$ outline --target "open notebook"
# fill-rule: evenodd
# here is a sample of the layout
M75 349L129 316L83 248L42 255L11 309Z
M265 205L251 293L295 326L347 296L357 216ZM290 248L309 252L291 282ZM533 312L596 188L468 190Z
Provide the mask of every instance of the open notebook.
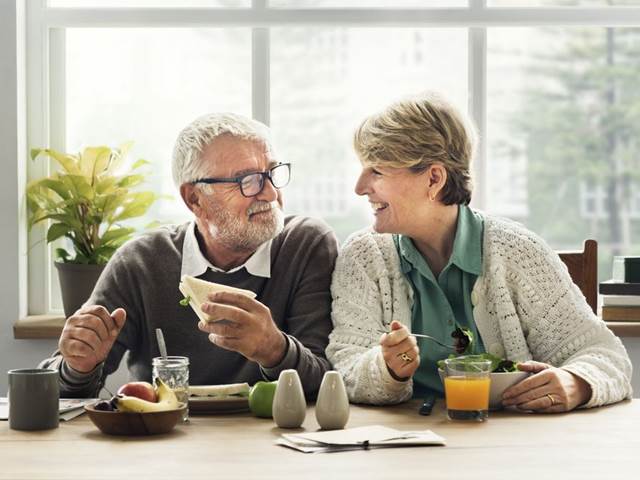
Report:
M316 453L391 447L428 446L445 445L445 439L429 430L419 431L402 431L378 425L374 425L341 430L325 431L295 434L283 434L276 442L277 444L306 453Z

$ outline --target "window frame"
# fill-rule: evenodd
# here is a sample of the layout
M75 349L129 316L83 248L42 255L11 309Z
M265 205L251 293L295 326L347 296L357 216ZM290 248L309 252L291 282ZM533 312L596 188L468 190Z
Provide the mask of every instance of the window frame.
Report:
M65 70L65 28L74 27L111 28L171 27L175 28L249 26L252 32L251 73L252 116L266 124L270 124L270 27L303 25L340 27L462 27L468 29L468 63L469 113L478 128L480 142L473 169L477 187L474 192L473 206L482 210L486 204L485 182L487 167L486 151L487 115L487 29L497 27L581 26L613 26L640 27L640 7L490 7L485 0L470 0L466 7L445 8L439 7L409 8L305 8L301 9L270 7L267 0L253 0L248 8L112 8L49 8L47 0L32 0L26 2L27 120L27 147L42 146L65 150ZM21 266L20 277L27 279L28 291L27 298L21 298L20 311L33 315L57 313L51 310L52 286L49 281L53 262L46 243L44 226L37 226L29 233L27 266ZM47 175L50 167L44 162L28 162L27 180ZM20 211L20 228L26 228L26 212Z

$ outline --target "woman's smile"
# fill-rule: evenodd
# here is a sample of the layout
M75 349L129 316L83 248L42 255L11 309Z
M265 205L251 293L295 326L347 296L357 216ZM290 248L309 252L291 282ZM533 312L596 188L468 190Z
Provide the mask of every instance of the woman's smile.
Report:
M374 215L376 215L380 212L386 209L389 205L388 203L380 202L370 202Z

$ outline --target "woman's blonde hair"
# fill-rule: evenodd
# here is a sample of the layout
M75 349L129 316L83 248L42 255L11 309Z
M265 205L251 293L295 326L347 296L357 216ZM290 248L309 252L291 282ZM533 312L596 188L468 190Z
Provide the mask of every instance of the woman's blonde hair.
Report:
M447 172L447 181L441 193L441 200L445 205L458 204L469 204L471 199L472 185L470 169L476 146L476 132L470 121L448 101L435 92L426 92L396 102L380 113L370 116L363 121L354 134L354 147L362 163L367 166L380 167L407 168L415 173L422 173L433 164L438 163L443 165Z

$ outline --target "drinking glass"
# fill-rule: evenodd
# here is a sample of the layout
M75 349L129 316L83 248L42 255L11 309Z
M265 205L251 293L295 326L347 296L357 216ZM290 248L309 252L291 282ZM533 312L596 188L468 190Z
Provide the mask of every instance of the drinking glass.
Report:
M184 403L187 407L184 412L183 417L184 422L188 421L189 373L189 361L188 357L176 356L168 356L166 357L157 357L153 358L152 363L153 368L152 373L153 381L159 378L165 383L174 391L179 402Z
M490 384L491 361L470 355L445 360L445 377L444 381L447 413L450 420L466 420L483 421L488 419Z

